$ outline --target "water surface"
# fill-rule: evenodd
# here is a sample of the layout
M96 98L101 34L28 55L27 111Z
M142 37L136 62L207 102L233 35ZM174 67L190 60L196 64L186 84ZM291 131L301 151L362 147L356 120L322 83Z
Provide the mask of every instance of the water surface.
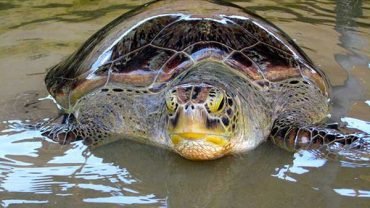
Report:
M250 153L207 162L196 162L188 161L168 151L128 141L118 142L90 151L81 142L62 147L44 139L37 130L26 130L19 127L25 124L51 119L59 115L55 105L48 97L43 81L46 69L52 66L74 51L85 40L97 30L124 12L147 1L101 1L69 0L61 2L49 0L28 1L0 1L0 163L0 207L67 207L71 206L88 207L114 207L118 206L139 207L327 207L370 207L370 163L368 155L356 157L352 154L345 158L320 158L317 152L302 151L293 154L266 143ZM326 0L312 1L287 0L283 1L234 1L273 22L290 35L328 76L333 87L331 121L346 122L348 126L370 133L370 2L361 0L335 1Z

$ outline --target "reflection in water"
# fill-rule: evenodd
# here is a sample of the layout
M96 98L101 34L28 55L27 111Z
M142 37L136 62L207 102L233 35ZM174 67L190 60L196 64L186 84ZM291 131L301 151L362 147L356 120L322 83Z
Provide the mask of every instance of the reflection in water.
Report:
M343 47L349 50L354 53L359 57L366 57L355 52L361 50L366 47L366 41L361 36L356 33L356 29L358 26L356 22L356 18L363 16L362 7L362 0L346 0L348 1L336 0L336 24L335 28L341 35L339 39Z
M349 1L336 0L336 15L335 30L340 33L339 42L340 40L340 46L348 50L344 53L338 53L334 54L336 62L347 72L348 76L344 86L335 87L333 91L334 115L333 119L337 121L350 110L348 108L354 101L362 100L365 96L362 90L358 90L363 88L356 77L352 76L353 70L357 68L362 68L366 69L370 61L367 52L369 48L369 42L365 39L363 35L360 35L357 28L359 27L356 21L358 18L363 16L362 5L362 0L347 0Z
M34 1L31 7L28 1L11 3L0 3L1 16L5 26L0 25L0 50L8 52L0 54L1 89L0 114L0 207L18 206L88 207L100 205L109 206L124 205L136 207L317 207L368 207L370 194L369 155L357 155L342 153L347 159L323 157L314 151L300 151L293 154L266 143L250 153L208 162L194 162L185 160L170 152L128 141L122 141L92 150L79 143L63 147L45 140L38 131L20 129L23 124L33 123L26 118L40 119L56 117L55 105L48 100L36 100L45 96L42 73L34 76L24 75L38 73L58 62L62 57L71 53L87 36L133 5L124 4L111 1L67 1L63 4L47 3L43 1ZM311 1L285 1L278 5L273 1L262 1L236 2L244 6L251 7L262 15L267 15L275 23L283 25L291 35L296 36L303 48L313 53L313 61L325 53L331 53L349 76L343 86L334 87L334 105L333 120L348 123L348 127L359 129L368 133L370 128L369 99L365 95L369 88L368 82L360 82L358 72L367 73L369 65L368 44L366 37L370 37L368 13L370 6L366 1L323 1L319 4ZM327 32L337 31L340 36L331 38L340 41L340 49L327 50L333 45L320 46L316 41L315 36L325 36ZM365 107L359 111L362 118L347 114L353 101L360 101ZM311 35L308 30L303 31L299 28L309 28L315 35ZM21 94L15 100L11 100L17 92ZM23 16L18 14L28 14L26 20Z
M369 134L370 134L370 120L369 122L360 120L360 119L353 118L347 117L345 117L341 119L342 122L346 122L348 127L358 129Z
M370 191L363 190L359 190L349 189L341 188L343 189L334 189L335 192L343 196L360 197L368 197L369 199L370 195Z
M327 160L319 157L315 151L300 151L296 153L295 152L294 157L293 164L289 165L285 165L281 168L276 168L276 173L271 176L273 176L278 178L281 179L293 182L297 182L297 180L290 176L288 175L295 174L304 174L308 172L309 172L309 168L318 168L324 166Z
M307 151L302 151L292 154L270 144L266 144L246 155L225 158L220 160L205 162L196 162L185 160L177 155L168 151L130 141L123 141L110 144L94 150L90 150L81 143L76 143L65 148L41 139L37 140L31 138L40 138L40 133L36 131L26 131L19 129L6 129L0 138L2 142L0 160L1 167L0 190L5 194L1 196L1 205L6 206L23 202L27 204L52 202L61 207L77 205L83 202L87 205L93 203L151 206L158 207L182 207L185 201L198 207L227 207L232 199L237 198L235 207L243 207L244 204L253 202L254 206L258 206L265 199L266 195L275 194L277 187L291 193L287 196L281 195L275 196L281 199L300 196L302 192L309 195L320 196L320 191L327 189L328 179L337 177L343 179L338 182L331 182L333 189L339 194L343 194L336 191L342 182L352 178L359 178L370 164L357 165L349 162L336 172L333 172L333 163L318 156L317 152ZM356 184L351 184L354 191L362 192L355 197L366 197L366 190L363 186ZM273 197L270 201L263 202L268 206L272 206L277 198ZM346 173L343 167L356 168L355 172ZM317 174L327 176L320 179ZM294 182L295 186L289 185Z
M35 140L30 138L41 138L40 132L36 131L21 131L16 129L13 131L9 129L2 132L7 132L7 134L0 136L2 143L0 147L0 162L1 166L0 171L1 176L0 190L8 192L18 193L53 194L56 196L66 197L68 196L75 197L75 190L83 190L87 192L89 197L81 199L86 202L107 203L132 204L160 204L164 200L152 194L141 195L143 194L131 188L121 188L120 186L124 184L128 186L138 182L137 179L133 178L126 168L122 168L111 163L104 163L102 159L93 155L82 143L76 143L72 147L67 149L59 147L56 152L42 145L48 145L46 141ZM7 199L2 201L3 206L20 203L22 200L13 200ZM24 203L46 203L47 201L42 201L23 200ZM95 195L99 197L91 197ZM108 197L100 197L104 195Z
M142 204L140 205L149 204L159 204L157 203L161 200L156 200L154 195L149 195L147 196L138 197L122 196L103 197L99 198L88 198L83 200L84 202L95 203L111 203L124 205L128 204L132 205L133 204Z
M3 200L1 204L2 206L7 207L11 205L30 204L28 205L37 204L46 204L50 201L44 200L20 200L14 199L16 200Z

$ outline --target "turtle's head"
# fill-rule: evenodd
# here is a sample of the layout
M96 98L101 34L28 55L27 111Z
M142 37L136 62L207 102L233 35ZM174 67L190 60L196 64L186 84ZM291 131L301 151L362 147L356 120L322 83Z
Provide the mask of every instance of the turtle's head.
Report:
M187 84L175 87L166 94L166 105L168 114L167 131L175 151L187 159L198 160L207 160L219 158L231 152L232 145L232 140L236 135L236 130L238 126L239 115L238 111L237 100L220 88L204 84L193 85Z

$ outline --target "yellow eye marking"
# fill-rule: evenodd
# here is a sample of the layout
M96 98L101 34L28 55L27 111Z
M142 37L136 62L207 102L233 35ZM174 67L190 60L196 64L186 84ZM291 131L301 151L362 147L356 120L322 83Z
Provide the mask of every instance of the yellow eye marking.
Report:
M172 95L166 96L166 106L169 112L175 112L178 104L177 103L177 99L175 95L174 94L170 94Z
M211 90L209 93L209 95L207 101L207 105L209 109L212 113L214 113L218 112L222 110L224 106L224 96L222 92L218 90Z

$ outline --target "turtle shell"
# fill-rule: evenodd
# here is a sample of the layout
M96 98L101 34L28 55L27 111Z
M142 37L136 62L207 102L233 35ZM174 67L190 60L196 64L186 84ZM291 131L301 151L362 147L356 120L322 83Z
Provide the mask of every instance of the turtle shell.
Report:
M328 84L323 73L315 67L309 59L287 35L271 23L254 14L234 5L224 3L220 4L203 1L195 1L185 5L178 0L170 4L165 2L155 2L132 11L119 17L96 33L76 52L66 60L50 70L45 79L46 84L49 91L63 107L67 107L85 94L109 82L119 82L136 89L144 89L155 93L161 90L176 77L190 69L194 64L204 61L216 61L224 64L259 87L266 88L271 83L294 77L301 77L314 83L319 87L324 95L328 95Z

